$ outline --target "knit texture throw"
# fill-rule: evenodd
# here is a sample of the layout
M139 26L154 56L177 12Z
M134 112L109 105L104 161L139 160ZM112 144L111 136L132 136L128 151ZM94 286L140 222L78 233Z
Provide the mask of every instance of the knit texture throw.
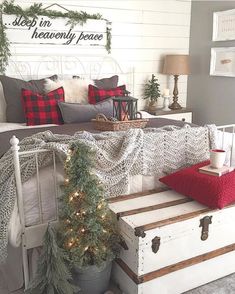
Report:
M209 158L209 150L215 146L216 131L216 127L212 125L205 127L191 127L186 125L182 128L173 126L169 126L157 129L152 128L146 129L131 129L125 132L108 132L97 134L93 134L86 132L78 132L74 136L64 135L56 135L48 131L39 133L24 139L20 143L20 151L28 151L44 149L50 150L54 150L63 163L67 154L70 143L79 140L92 148L96 153L96 165L94 171L104 185L106 197L113 197L127 193L128 182L129 176L140 175L155 175L159 177L172 172L180 168L198 163ZM16 199L16 189L12 151L10 149L0 160L0 262L2 262L7 258L8 228L9 223ZM22 182L26 182L36 172L35 155L20 157L21 173ZM51 152L38 154L38 163L39 167L47 166L52 163L52 156Z

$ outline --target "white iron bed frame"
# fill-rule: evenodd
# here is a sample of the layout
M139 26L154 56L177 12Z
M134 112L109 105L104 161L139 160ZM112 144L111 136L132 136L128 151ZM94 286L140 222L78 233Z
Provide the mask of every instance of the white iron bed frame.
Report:
M64 52L64 47L59 55L48 55L49 51L45 53L37 50L35 54L25 52L25 48L17 47L17 51L10 58L6 74L11 77L20 78L27 80L37 78L43 78L50 75L55 72L61 78L72 78L73 75L77 75L81 78L98 79L113 75L119 75L119 84L124 83L133 96L135 95L135 88L134 90L135 80L134 67L130 66L124 71L117 60L110 55L82 55L70 50ZM47 150L42 150L26 152L19 152L18 139L14 136L10 141L12 147L14 162L16 182L18 210L22 228L22 235L21 233L22 245L23 267L25 288L27 288L29 281L29 265L28 261L27 250L41 246L43 237L49 222L43 222L42 204L41 200L40 185L40 178L38 164L38 154L41 152L48 152ZM39 224L27 227L25 223L25 219L23 203L23 196L19 157L24 156L31 156L33 153L35 156L36 164L37 194L39 206L39 216L40 222ZM57 169L54 151L49 151L52 152L53 160L54 198L56 205L56 213L54 223L58 218L58 208L57 204L58 192L58 186L56 174Z
M25 286L26 290L29 282L29 267L27 251L28 250L42 245L42 241L49 221L44 222L43 219L40 186L39 187L40 179L38 164L37 159L39 153L44 152L51 152L53 157L53 167L54 189L54 199L57 208L55 217L53 222L58 222L58 208L57 201L58 195L57 176L57 168L54 151L42 150L22 152L19 151L19 141L14 135L10 141L12 146L11 149L13 153L14 166L15 172L16 183L17 193L17 201L22 230L21 239L22 237L22 244L23 266L24 278ZM38 200L39 206L39 217L40 221L39 224L26 227L25 223L25 217L23 203L23 197L21 176L20 163L20 156L30 156L34 155L36 163L37 193ZM225 142L225 135L227 130L231 131L230 160L229 164L231 165L233 156L233 152L235 131L235 124L231 124L217 127L218 130L222 130L222 148L224 148Z

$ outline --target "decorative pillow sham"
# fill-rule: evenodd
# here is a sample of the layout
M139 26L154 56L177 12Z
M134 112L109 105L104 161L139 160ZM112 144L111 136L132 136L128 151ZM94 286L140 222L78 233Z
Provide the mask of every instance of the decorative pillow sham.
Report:
M106 115L107 117L111 117L113 114L113 101L111 97L110 99L106 99L106 100L96 104L92 105L91 104L85 105L74 103L59 102L58 104L63 118L64 123L73 123L88 122L92 119L95 118L98 113L102 113Z
M8 122L19 123L24 123L25 121L25 117L23 109L21 103L21 90L22 88L31 90L31 91L39 93L43 93L44 91L44 87L45 79L26 81L2 75L0 75L0 80L2 84L5 99L6 105L6 121ZM54 75L49 78L50 79L56 79L58 75Z
M235 171L231 172L220 177L209 175L198 172L198 168L209 164L209 161L205 161L187 168L183 169L164 177L159 180L177 192L194 199L203 204L211 208L217 208L221 209L225 206L230 204L235 201Z
M63 122L61 114L58 105L57 105L59 101L64 101L64 91L62 87L57 89L46 94L42 95L38 93L35 93L30 90L22 89L22 100L23 108L25 113L26 121L27 125L31 125L54 124L62 124Z
M119 87L107 90L103 89L100 89L92 85L89 85L88 92L88 100L90 104L95 104L104 100L111 97L121 96L125 96L124 95L126 91L126 87L125 85L119 86Z
M77 78L72 78L74 79L63 80L59 80L53 81L49 79L46 79L45 87L45 91L46 93L56 89L63 86L65 95L65 100L66 102L75 103L88 104L88 85L90 84L94 84L93 80Z
M118 83L118 79L119 79L118 75L115 75L109 78L95 79L94 80L95 86L100 89L104 89L107 90L112 89L117 87Z

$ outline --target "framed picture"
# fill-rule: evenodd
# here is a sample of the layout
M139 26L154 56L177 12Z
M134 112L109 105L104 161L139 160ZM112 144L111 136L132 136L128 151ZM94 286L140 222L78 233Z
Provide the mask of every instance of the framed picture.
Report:
M213 35L212 40L214 41L218 41L235 40L235 9L231 9L233 10L222 11L213 13Z
M225 48L211 48L211 54L210 71L210 75L216 76L220 76L235 77L235 47L227 47Z

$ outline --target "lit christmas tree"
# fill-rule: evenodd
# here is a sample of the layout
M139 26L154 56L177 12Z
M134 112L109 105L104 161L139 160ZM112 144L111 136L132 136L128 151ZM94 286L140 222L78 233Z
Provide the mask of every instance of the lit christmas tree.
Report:
M61 232L63 236L63 247L68 251L71 262L82 268L91 265L101 266L105 262L110 261L114 259L119 250L119 237L115 223L115 218L109 209L107 202L104 197L104 190L98 178L93 172L95 158L95 154L89 147L82 143L72 143L65 165L65 169L66 177L64 185L64 192L62 198L61 209L60 214Z
M25 292L27 294L70 294L77 293L78 288L71 284L72 277L68 268L68 258L67 254L64 249L60 248L58 244L55 230L49 225L47 230L45 234L43 245L42 252L38 260L38 266L35 278L33 279L28 288Z

